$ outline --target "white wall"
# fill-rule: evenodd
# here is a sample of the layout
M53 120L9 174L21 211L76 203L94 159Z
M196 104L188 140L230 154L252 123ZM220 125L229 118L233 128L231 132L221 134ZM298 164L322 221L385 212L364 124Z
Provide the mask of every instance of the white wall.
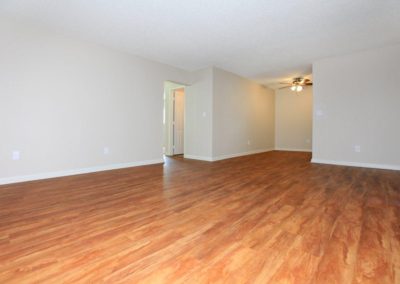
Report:
M400 169L400 93L399 89L400 79L400 44L389 47L381 48L323 60L317 62L313 65L314 89L313 162L319 162L369 166L374 167ZM360 145L361 152L355 152L355 145Z
M249 80L232 73L214 67L213 75L213 160L232 156L266 151L274 149L274 91Z
M74 173L78 169L98 169L128 163L132 164L162 161L162 134L163 84L165 80L190 83L190 74L168 66L118 52L92 44L57 35L40 27L1 19L0 28L0 177L1 183L23 180L23 176L30 175L26 179L50 176L53 171L57 176L66 173ZM16 162L11 159L14 150L20 151L22 158ZM109 154L104 156L103 151L104 146L109 147Z
M275 97L275 147L278 150L310 151L312 148L312 106L313 102L312 93L312 86L306 87L299 93L291 91L290 88L276 90Z
M213 111L212 107L213 93L213 68L206 68L195 73L195 80L194 84L185 88L185 124L184 141L185 157L189 158L205 160L212 160L212 131Z

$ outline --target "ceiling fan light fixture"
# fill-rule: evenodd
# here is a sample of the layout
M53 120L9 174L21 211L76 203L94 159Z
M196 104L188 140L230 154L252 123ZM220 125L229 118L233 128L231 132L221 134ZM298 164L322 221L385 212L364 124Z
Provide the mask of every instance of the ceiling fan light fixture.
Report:
M298 78L293 78L292 82L281 82L278 84L282 84L287 85L278 89L281 89L290 88L291 91L296 92L300 92L304 90L304 87L310 86L314 85L313 84L310 79L305 78L301 77L296 77Z

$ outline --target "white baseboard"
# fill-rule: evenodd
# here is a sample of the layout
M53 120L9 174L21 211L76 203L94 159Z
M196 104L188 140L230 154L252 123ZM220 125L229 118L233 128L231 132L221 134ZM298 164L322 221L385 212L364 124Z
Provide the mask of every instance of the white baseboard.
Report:
M165 161L162 159L155 159L153 160L148 160L135 162L115 164L100 166L86 168L76 169L61 171L42 173L29 175L9 177L7 178L0 178L0 185L30 181L45 179L60 177L74 175L90 173L110 170L126 168L146 165L163 163Z
M267 148L269 149L261 149L249 151L239 153L231 154L216 156L212 158L212 161L217 161L232 158L249 155L261 153L273 151L275 149L271 148Z
M286 151L301 152L312 152L312 150L310 149L303 149L287 148L275 148L276 151Z
M184 158L191 159L206 161L210 162L222 160L232 158L249 155L266 152L273 151L274 149L272 148L270 149L263 149L248 151L239 153L222 155L213 157L200 156L192 155L184 155Z
M213 161L212 157L202 156L192 155L188 155L184 154L184 158L189 159L199 160L206 161L210 162Z
M357 162L339 161L331 160L317 159L313 158L311 161L312 163L327 164L333 165L348 166L354 167L373 168L377 169L394 170L400 170L400 166L398 165L377 164L373 163L361 163Z

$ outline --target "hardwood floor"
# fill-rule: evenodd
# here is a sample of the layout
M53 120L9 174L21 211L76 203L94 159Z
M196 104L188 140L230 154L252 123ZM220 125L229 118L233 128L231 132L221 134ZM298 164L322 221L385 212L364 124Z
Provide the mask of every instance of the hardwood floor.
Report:
M310 153L271 152L211 163L181 159L168 159L165 165L155 165L4 186L0 186L0 283L211 283L400 283L400 172L335 166L309 164Z

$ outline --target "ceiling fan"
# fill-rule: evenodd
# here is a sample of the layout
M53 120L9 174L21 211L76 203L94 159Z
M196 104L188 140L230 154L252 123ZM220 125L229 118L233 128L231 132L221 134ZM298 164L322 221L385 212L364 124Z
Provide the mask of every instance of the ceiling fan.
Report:
M313 84L310 79L305 78L301 77L295 77L297 78L293 78L292 82L280 82L280 84L284 84L289 85L279 88L280 89L289 88L293 91L299 92L302 91L305 86L312 86Z

